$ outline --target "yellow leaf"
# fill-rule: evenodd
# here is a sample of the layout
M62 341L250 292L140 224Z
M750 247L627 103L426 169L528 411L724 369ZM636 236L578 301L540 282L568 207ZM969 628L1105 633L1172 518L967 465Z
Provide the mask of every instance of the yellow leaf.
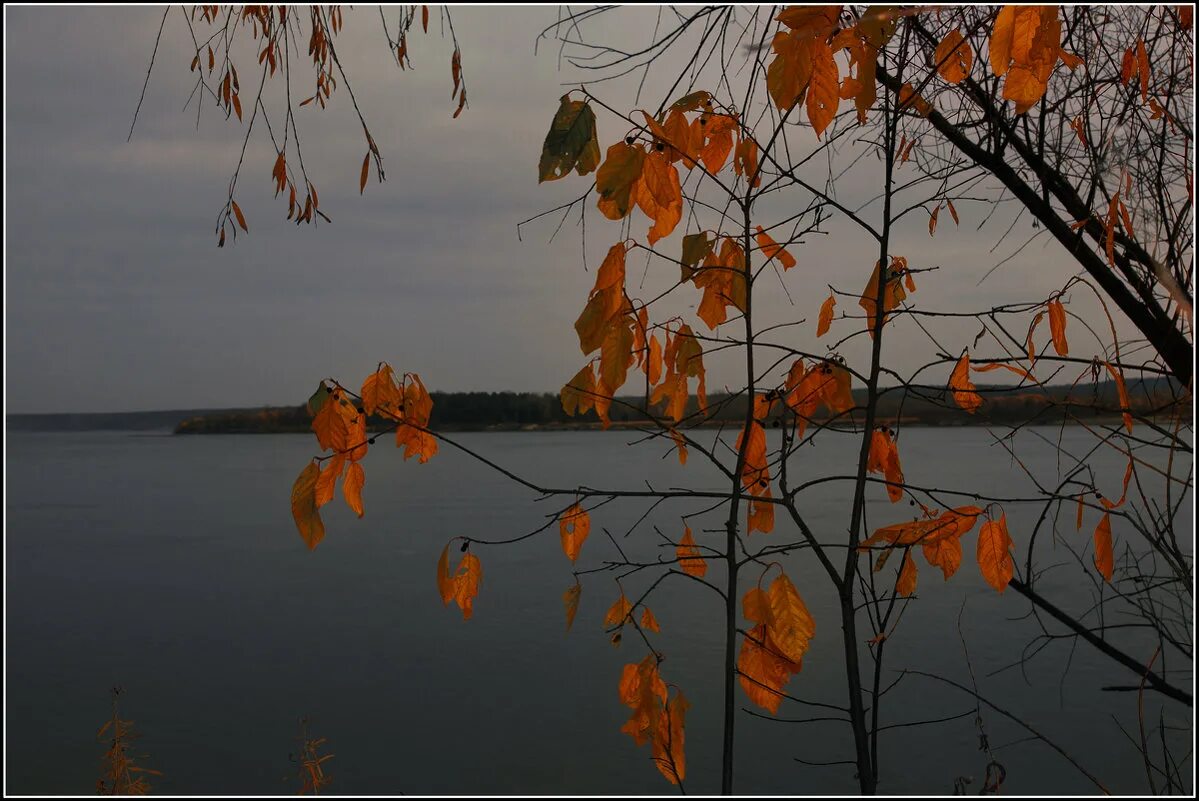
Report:
M293 516L300 534L310 550L314 549L324 537L325 530L316 505L316 484L320 470L311 460L294 482L291 494L291 505Z
M591 524L589 514L576 502L561 514L559 519L561 540L564 553L572 562L576 561L582 546L589 534Z
M771 640L777 647L782 656L795 663L800 663L815 632L815 623L802 599L793 584L784 574L780 574L771 584L767 592L770 615L769 631Z

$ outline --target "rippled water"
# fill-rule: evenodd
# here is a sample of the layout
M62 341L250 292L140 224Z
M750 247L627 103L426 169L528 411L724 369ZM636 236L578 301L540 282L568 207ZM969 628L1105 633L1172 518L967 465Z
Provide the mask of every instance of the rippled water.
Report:
M290 759L302 714L336 757L328 763L334 793L666 793L672 789L619 728L627 716L615 693L621 666L645 654L631 635L618 650L609 644L600 620L618 592L608 574L587 577L575 629L566 635L560 595L573 581L554 528L514 546L476 548L486 574L472 621L441 605L434 583L437 555L451 536L510 538L540 526L552 505L450 447L424 466L381 447L367 460L366 518L357 521L339 499L325 514L330 534L313 554L304 549L287 509L290 484L315 447L310 437L279 435L180 437L113 433L19 434L9 435L7 466L7 789L18 794L92 792L102 749L93 736L108 714L110 686L124 686L122 710L140 729L144 763L166 773L154 786L162 793L291 793L297 788ZM981 692L1063 746L1115 791L1144 791L1144 764L1113 718L1135 733L1136 695L1097 692L1102 685L1130 683L1130 676L1083 644L1056 643L1021 670L993 672L1018 659L1033 635L1021 598L993 593L979 578L970 533L962 569L948 584L921 560L919 595L887 649L888 681L900 665L970 682L956 623L959 613ZM541 484L614 488L727 487L695 453L684 469L657 444L629 447L629 433L462 433L457 440ZM650 601L662 628L663 674L689 695L687 790L713 793L719 786L722 643L720 599L692 582L665 582ZM847 759L852 741L847 727L837 722L785 723L738 714L737 790L746 793L856 793L852 767L803 765ZM941 725L883 731L881 792L949 794L957 776L972 776L977 793L985 763L973 714ZM911 429L904 431L900 449L909 483L1029 496L1029 482L984 429ZM844 704L845 686L835 601L811 555L795 555L784 562L817 620L817 636L789 690L800 697ZM984 709L983 725L1007 772L1006 793L1089 793L1095 790L1068 762L999 715ZM614 502L597 510L579 566L595 567L615 552L603 527L632 555L653 559L660 547L649 522L674 537L681 532L680 516L703 506L690 500L664 504L627 540L624 534L647 509L646 502ZM895 724L973 711L971 698L945 685L910 675L885 697L881 722ZM842 483L817 484L802 494L806 519L820 537L832 539L849 524L848 491ZM855 448L834 436L796 459L792 481L852 473ZM1062 564L1040 587L1068 605L1085 603L1092 584L1064 551ZM1053 449L1031 432L1016 439L1020 458L1034 474L1056 475ZM1011 503L1005 507L1019 556L1041 505ZM871 527L908 519L911 509L891 506L876 486L867 510ZM1097 476L1118 491L1122 456L1103 450L1090 459ZM1167 719L1189 728L1175 739L1188 752L1190 710L1167 702ZM691 523L700 542L718 542L714 516ZM788 703L779 717L820 718L821 710ZM640 575L625 580L631 597L651 580ZM1085 431L1066 430L1066 444L1085 442ZM1150 697L1146 707L1155 722L1162 702ZM782 520L772 538L794 537Z

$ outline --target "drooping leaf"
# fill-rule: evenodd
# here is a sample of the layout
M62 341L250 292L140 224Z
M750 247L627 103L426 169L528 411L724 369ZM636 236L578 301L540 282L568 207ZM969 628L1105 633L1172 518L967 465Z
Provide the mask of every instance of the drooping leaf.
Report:
M1067 356L1069 352L1068 344L1065 333L1066 327L1066 315L1060 300L1055 299L1048 302L1048 312L1053 346L1059 356Z
M812 43L812 69L806 103L809 121L819 139L830 123L835 119L840 99L838 68L831 49L826 43L818 40Z
M338 454L328 459L321 471L316 483L315 494L315 501L318 508L330 502L334 496L335 492L336 481L340 478L345 466L346 459L343 454Z
M1001 514L998 520L988 520L980 528L977 545L977 559L981 573L989 585L1002 595L1014 573L1014 566L1011 554L1013 543L1006 526L1006 516Z
M1105 366L1111 376L1116 384L1117 394L1121 409L1123 422L1127 431L1131 434L1133 429L1133 419L1131 413L1131 404L1124 378L1122 371L1118 369L1109 362L1105 362Z
M969 377L969 353L965 351L956 364L949 381L949 387L958 406L973 415L982 405L981 396L975 391L975 387Z
M589 534L591 523L589 513L582 508L580 504L575 503L561 514L559 518L561 540L564 553L572 562L576 561L582 546Z
M795 587L785 574L781 574L772 581L766 594L770 611L769 631L771 642L775 644L782 656L795 663L801 662L802 658L815 634L815 622Z
M904 556L899 573L897 577L896 587L896 591L900 596L910 597L916 590L918 579L918 571L910 551L905 551Z
M830 293L829 297L825 300L820 309L818 319L817 331L816 335L818 339L828 332L835 313L836 300L834 295Z
M563 601L566 618L566 628L568 632L573 624L579 605L581 594L581 584L577 582L566 590L563 596Z
M679 560L679 566L682 571L697 578L702 578L706 575L707 569L706 561L702 558L701 553L695 542L691 530L687 527L676 549L676 555Z
M361 493L365 482L364 470L361 464L356 461L351 463L343 483L343 492L346 502L359 518L363 517L364 511Z
M784 270L789 270L797 264L796 260L785 248L781 246L759 225L756 229L757 233L756 240L764 256L768 259L777 259Z
M619 220L628 215L634 204L632 193L641 176L646 154L642 148L621 141L609 147L604 161L596 172L596 190L599 196L598 206L605 216L613 220Z
M645 630L657 633L661 631L660 626L658 622L651 611L648 606L644 606L640 624L641 628Z
M604 627L622 626L632 610L632 606L622 592L620 596L607 612L604 619Z
M324 537L324 526L320 517L316 501L316 484L320 471L315 462L310 462L294 482L291 494L291 507L294 519L300 534L310 550L314 549Z
M1114 571L1114 557L1110 513L1105 511L1094 533L1093 539L1094 543L1094 561L1096 569L1110 585Z
M545 139L539 165L539 182L558 180L574 170L582 177L596 169L599 163L600 153L596 132L596 121L594 113L585 101L572 101L568 94L563 96Z
M958 84L970 74L973 61L973 52L969 43L964 40L960 30L955 29L947 34L938 45L935 51L934 58L939 75L950 84Z

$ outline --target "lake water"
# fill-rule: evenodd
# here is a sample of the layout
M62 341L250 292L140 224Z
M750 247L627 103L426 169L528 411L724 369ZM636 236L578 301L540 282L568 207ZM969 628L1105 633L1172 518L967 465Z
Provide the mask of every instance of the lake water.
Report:
M357 521L339 496L325 511L328 537L310 554L295 531L288 505L290 485L316 447L312 437L280 435L181 436L107 433L11 433L7 442L6 647L7 791L14 793L90 793L100 770L96 731L109 715L109 687L122 685L122 715L136 722L145 765L163 771L156 793L293 794L297 719L307 715L313 735L327 737L332 793L675 793L620 728L628 714L615 693L622 665L643 658L645 647L631 634L612 648L600 621L618 594L610 574L587 576L574 629L565 633L561 596L573 580L555 526L535 538L505 547L475 547L486 573L472 621L442 606L433 580L440 549L454 535L500 539L541 526L552 505L446 445L428 465L404 462L394 448L378 446L366 460L365 518ZM1144 763L1116 724L1136 735L1136 693L1099 693L1103 685L1135 683L1135 678L1083 643L1056 642L1020 670L993 672L1017 659L1034 634L1026 602L1011 590L1001 597L983 583L973 560L977 529L963 539L963 568L947 583L918 557L920 590L887 648L888 681L901 665L970 683L956 622L960 612L980 692L1063 746L1115 792L1144 792ZM695 453L684 468L657 443L631 447L629 433L459 433L459 441L538 483L625 489L680 486L725 490L726 482ZM722 644L720 599L692 581L666 581L652 597L665 678L683 688L692 704L687 723L687 790L706 794L719 789ZM800 764L847 759L852 741L848 727L838 722L782 723L738 713L736 780L739 793L856 793L852 767ZM985 764L973 714L948 723L882 732L880 792L948 794L960 775L978 792ZM909 482L1013 496L1032 495L1029 482L983 428L904 430L900 450ZM842 706L845 690L836 602L810 553L782 560L817 620L817 636L788 692ZM1007 771L1004 793L1094 793L1094 787L1055 752L984 706L985 733ZM623 538L648 504L622 500L595 510L579 567L596 567L615 553L604 527L633 555L655 559L660 541L649 527ZM926 678L908 676L883 699L884 725L971 712L970 696ZM807 521L823 540L849 525L849 487L824 483L802 493ZM794 480L851 473L856 449L846 437L829 437L793 460ZM1093 583L1064 549L1039 587L1068 607L1086 603ZM1189 753L1191 710L1147 693L1147 718L1187 727L1172 740L1179 756ZM1031 431L1016 439L1021 461L1041 477L1058 473L1054 452ZM1020 559L1041 505L1008 503L1005 510ZM682 533L681 515L703 507L687 499L660 505L648 520L673 537ZM911 518L909 506L892 506L876 485L868 506L870 528ZM1101 484L1118 492L1124 457L1104 448L1089 460ZM691 523L699 542L722 542L715 515ZM1071 507L1058 533L1085 543L1097 517L1075 533ZM821 711L785 701L779 717L819 718ZM1090 434L1067 428L1064 443L1081 451ZM781 517L774 533L750 543L795 538ZM630 598L651 580L640 573L625 582ZM1117 547L1130 535L1116 522ZM1148 660L1152 644L1134 652Z

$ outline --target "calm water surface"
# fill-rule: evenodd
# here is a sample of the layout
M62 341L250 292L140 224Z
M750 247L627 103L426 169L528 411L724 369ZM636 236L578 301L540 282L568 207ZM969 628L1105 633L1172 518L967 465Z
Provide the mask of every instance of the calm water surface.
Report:
M405 463L394 449L380 447L367 459L366 517L357 521L340 499L326 509L327 539L311 554L296 534L287 503L291 483L315 448L311 437L288 435L180 437L112 433L12 433L7 441L7 789L15 793L89 793L94 787L102 749L93 736L108 714L110 686L124 686L122 711L137 724L145 764L166 773L154 786L160 793L291 793L296 787L290 756L303 714L329 742L331 793L661 793L673 791L620 728L628 714L615 693L621 666L644 657L644 647L630 634L620 648L611 647L600 623L618 588L606 574L587 577L574 630L566 635L560 596L573 580L555 528L515 546L476 548L486 574L472 621L441 605L434 582L437 557L449 537L506 538L533 530L553 511L524 489L446 446L430 464ZM963 567L948 584L921 560L919 595L887 649L887 662L970 682L956 620L960 616L981 692L1055 740L1116 792L1144 791L1144 764L1116 723L1135 733L1136 696L1096 691L1131 678L1084 644L1056 643L1021 670L994 672L1016 660L1033 635L1022 599L989 590L977 574L974 532L965 538ZM727 487L696 453L684 469L657 444L630 447L628 433L461 433L459 441L536 482L610 488ZM690 581L665 582L650 602L662 626L663 674L693 702L687 725L688 791L719 789L722 606L718 598ZM848 727L836 722L782 723L738 713L737 789L745 793L856 792L852 767L802 765L847 759L853 743ZM900 449L908 482L1014 496L1032 494L1028 480L983 429L912 429L904 431ZM971 776L977 793L985 763L973 714L941 725L889 729L882 736L882 792L950 794L956 776ZM812 556L800 554L784 561L817 621L817 636L789 690L799 697L844 704L845 687L835 602ZM984 730L1008 772L1005 793L1094 793L1074 767L1003 717L983 709ZM615 552L604 527L637 559L662 552L649 523L676 537L695 502L661 504L631 538L623 535L647 509L646 503L615 502L596 510L579 566L595 567ZM881 722L897 724L969 712L974 702L951 687L909 675L885 697ZM849 524L848 488L824 483L803 493L805 517L816 532L831 540ZM854 453L846 438L831 437L793 462L798 480L852 473ZM1065 550L1042 590L1081 608L1089 597L1090 579ZM1016 441L1022 462L1041 477L1058 474L1054 452L1031 432ZM1007 504L1008 522L1020 556L1041 506ZM867 509L871 527L910 519L910 508L890 505L876 486ZM1097 476L1118 492L1123 457L1105 450L1090 459ZM691 522L699 542L720 542L718 514ZM785 702L779 717L803 720L828 713ZM1168 720L1189 727L1190 711L1167 703ZM625 580L630 597L648 587L649 576ZM1061 533L1085 540L1094 520L1079 534L1064 520ZM1066 443L1083 444L1086 432L1066 430ZM1190 730L1178 735L1179 754L1188 751ZM794 537L781 519L772 538ZM1150 697L1146 711L1156 720L1160 703Z

